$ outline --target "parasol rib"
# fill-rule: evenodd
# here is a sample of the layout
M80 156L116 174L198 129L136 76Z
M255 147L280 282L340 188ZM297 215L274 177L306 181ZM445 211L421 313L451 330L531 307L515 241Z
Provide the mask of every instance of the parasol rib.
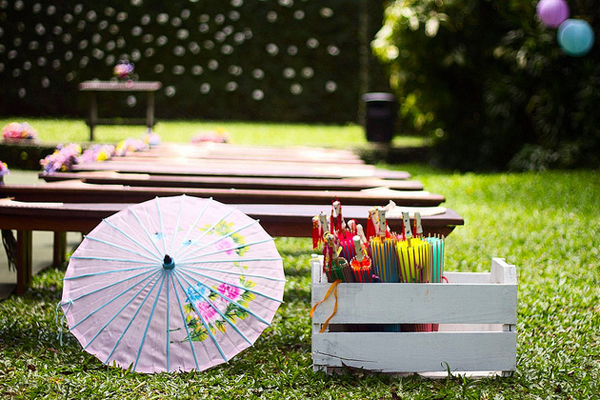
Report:
M213 341L223 359L228 362L228 358L225 355L220 345L213 334L201 313L197 308L195 304L191 300L190 303L196 313L200 319L200 320L206 331ZM185 289L182 284L177 273L176 272L175 276L182 290L185 292Z
M148 319L148 322L144 331L136 359L133 369L134 370L136 369L143 346L153 317L155 313L157 304L160 298L160 294L163 288L165 279L170 275L164 271L163 274L158 292L155 299L151 312Z
M115 282L100 288L94 290L79 296L74 299L70 301L75 301L93 294L95 294L102 291L123 283L136 278L145 274L147 274L152 272L154 271L149 270L140 273L131 277L118 281ZM64 278L64 280L68 280L71 278ZM153 272L156 273L157 271ZM140 283L139 281L138 284Z
M188 339L196 367L197 370L201 370L200 369L195 349L193 345L192 339L188 328L186 319L181 300L175 283L175 279L171 280L173 286L174 292L176 296L177 300L177 304L178 304L182 319L184 328L185 328ZM167 342L167 349L168 347L170 342Z
M209 199L210 200L205 202L205 205L201 212L197 215L195 220L194 221L190 226L185 236L185 239L189 237L193 229L197 226L198 222L208 208L208 207L211 203L212 197ZM179 250L187 240L184 240L177 250L178 252ZM181 196L187 198L185 194Z
M156 254L151 252L151 251L141 244L139 241L132 237L128 234L115 225L111 223L108 219L104 219L101 221L117 231L128 239L133 243L148 253L153 256L156 256ZM159 253L158 249L152 240L150 236L147 236L154 245L158 253ZM133 210L130 210L134 216L135 216L138 221L139 224L140 222Z
M232 247L224 249L221 249L206 253L196 256L199 257L205 257L211 255L230 252L236 250L268 242L274 241L274 239L270 237L270 238L250 243L246 244L242 244ZM179 262L185 262L191 258L189 257L196 253L196 251L189 254L184 258L179 258ZM220 239L215 242L221 241Z
M126 289L117 295L113 297L107 302L90 313L85 317L81 320L73 325L69 330L72 330L85 321L97 312L109 305L114 301L115 301L119 298L138 285L148 279L152 279L160 273L157 270L153 275L145 278ZM88 294L77 297L71 301L74 302L86 296ZM94 292L100 291L106 288L101 288ZM117 282L118 285L126 280ZM143 275L139 274L136 276Z
M230 325L245 341L251 345L253 344L239 329L232 320L221 312L218 307L216 307L210 299L202 293L198 293L209 305L213 309L226 321L230 324ZM193 286L184 276L180 276L190 287ZM208 288L211 292L216 293L213 289Z
M204 271L219 272L225 274L240 276L255 277L274 281L281 282L285 282L288 281L284 278L278 278L270 276L259 274L255 274L243 272L234 271L208 268L204 267L194 267L192 263L185 263L185 267L197 269Z
M161 232L165 232L162 216L160 204L160 198L156 196L155 200L156 208L158 216ZM166 239L164 234L162 235L163 249L163 253L167 253L166 244Z
M220 236L211 242L205 244L199 247L194 249L191 253L181 255L186 257L186 259L204 249L226 238L233 236L233 235L258 223L258 222L259 221L255 220L251 222L251 223L236 230ZM272 238L270 238L270 240L275 240ZM245 246L243 245L239 245L243 247Z
M187 271L211 280L229 285L252 293L257 294L265 298L281 303L283 303L283 301L272 297L258 291L228 282L211 276L206 275L196 271L180 266L179 269L181 271ZM190 276L189 274L186 275Z
M179 204L179 208L178 212L177 219L175 226L179 227L180 226L181 218L183 210L183 204L186 197L187 196L181 196ZM175 242L176 234L177 236L177 231L173 231L173 236L171 242L169 254L173 254L173 247Z
M156 261L160 261L160 259L154 254L150 257L139 252L135 251L105 240L93 237L87 235L86 238L91 240L94 241L102 243L114 248L125 251L149 260Z
M169 327L170 315L170 300L169 281L171 276L170 272L167 276L166 297L166 304L167 302L166 311L166 343L165 347L166 357L166 371L169 372L170 370L169 366L170 354L169 348L170 338L170 331Z
M133 206L129 206L131 207L128 207L128 211L133 215L136 220L136 221L150 242L154 247L156 251L156 253L161 254L161 252L152 237L146 226L142 222L137 214L133 208ZM135 241L135 243L141 246L140 242Z
M110 359L126 333L141 310L144 305L146 301L150 296L156 287L157 283L156 281L152 286L149 293L145 296L144 296L142 301L140 305L131 319L119 337L110 353L106 359L104 363L107 364ZM110 320L112 321L123 309L122 309ZM164 281L164 276L165 272L163 270L161 274ZM135 297L130 300L130 302L134 300ZM142 292L140 291L138 295Z
M280 261L283 259L280 257L274 257L276 258L270 257L272 258L248 258L230 259L226 259L208 260L193 262L193 264L200 264L221 263L228 263L243 262L266 261Z
M152 268L157 268L157 264L151 264L147 261L114 258L108 257L82 256L71 256L72 259L85 260L107 261L120 262L134 264L143 264L147 266L143 267L135 267L123 269L117 269L106 271L101 271L96 273L92 273L80 275L74 277L64 278L65 279L75 279L80 277L84 277L100 275L109 274L117 272L124 272Z
M201 233L201 235L197 237L194 241L189 243L190 244L194 242L197 243L209 233L212 231L230 215L236 210L235 208L231 208L228 212L221 217L221 219L216 222L211 226L207 229ZM190 230L194 228L197 225L193 225ZM189 245L187 248L189 249ZM184 243L186 242L185 240ZM183 253L182 256L184 255Z
M136 299L139 294L155 280L154 277L146 283L138 292L133 295L131 299L116 312L114 316L109 319L100 329L94 336L84 347L85 350L115 318L134 300ZM72 326L71 330L74 328ZM155 274L159 275L160 273ZM82 321L78 322L81 323Z
M198 280L189 274L185 273L180 270L176 275L180 275L179 274L188 276L188 277L221 297L226 300L235 305L241 309L247 312L254 317L268 326L271 324L265 320L261 317L257 315L246 307L243 306L237 302L221 293L215 291L203 282ZM252 293L257 293L250 290L236 285L230 285ZM275 299L271 299L280 303L282 302ZM221 282L229 284L229 283L221 281ZM264 296L270 299L270 297Z

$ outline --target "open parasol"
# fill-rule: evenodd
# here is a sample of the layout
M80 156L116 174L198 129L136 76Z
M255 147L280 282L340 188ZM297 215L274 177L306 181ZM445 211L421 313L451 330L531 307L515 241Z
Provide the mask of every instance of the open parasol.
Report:
M106 219L86 237L71 258L65 275L63 295L61 304L71 333L79 340L85 350L99 358L103 363L146 373L169 371L203 370L225 362L255 342L261 333L271 322L282 300L285 280L281 258L271 238L258 223L238 210L209 199L202 199L183 195L156 199L132 206Z

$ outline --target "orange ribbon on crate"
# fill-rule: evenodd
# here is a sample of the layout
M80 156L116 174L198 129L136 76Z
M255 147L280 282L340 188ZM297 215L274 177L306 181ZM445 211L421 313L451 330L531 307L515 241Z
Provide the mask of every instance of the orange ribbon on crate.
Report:
M320 330L320 333L323 333L327 327L330 321L336 313L337 311L338 298L337 293L337 285L343 281L340 279L336 279L332 284L328 290L324 298L313 306L310 311L310 316L312 319L316 307L327 300L333 291L335 299L334 309L332 313L323 324Z

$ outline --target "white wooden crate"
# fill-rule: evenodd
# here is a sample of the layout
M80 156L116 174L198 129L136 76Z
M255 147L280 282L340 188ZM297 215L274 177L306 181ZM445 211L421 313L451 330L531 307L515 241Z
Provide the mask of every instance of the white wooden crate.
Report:
M428 373L433 376L450 370L454 374L484 375L501 373L506 376L516 370L517 275L515 265L508 265L502 258L493 258L490 273L444 273L450 283L423 284L379 283L342 283L337 286L338 307L327 330L320 334L321 326L333 312L335 300L333 294L315 309L312 322L312 350L314 370L330 372L346 367L391 373ZM363 332L339 331L341 324L411 324L430 323L440 324L438 332ZM322 271L322 257L314 257L311 261L312 271L312 304L322 301L331 285Z

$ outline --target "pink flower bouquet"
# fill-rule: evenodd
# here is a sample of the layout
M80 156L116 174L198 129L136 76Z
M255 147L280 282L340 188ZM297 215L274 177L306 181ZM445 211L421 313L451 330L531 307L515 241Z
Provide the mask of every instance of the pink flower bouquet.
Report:
M201 132L191 138L191 142L195 144L204 142L225 143L229 143L230 141L229 134L224 130L219 128L215 130Z
M37 138L37 134L36 130L31 127L31 125L26 122L20 123L16 122L12 122L12 123L5 125L2 130L3 139L5 142L9 141L23 141L21 140L35 141Z
M110 160L115 152L115 146L111 145L106 145L96 144L91 147L85 150L78 159L76 163L80 164Z
M70 171L73 165L77 164L79 155L81 154L81 147L77 144L72 143L64 147L62 144L58 145L53 153L40 160L40 164L43 168L43 172L49 174L58 171Z
M126 60L122 60L114 67L113 71L114 75L123 80L130 79L132 74L133 74L134 68L134 64L130 63Z
M115 156L125 156L131 153L139 151L143 151L148 150L148 144L144 140L138 139L129 138L120 141L117 145L115 151Z

